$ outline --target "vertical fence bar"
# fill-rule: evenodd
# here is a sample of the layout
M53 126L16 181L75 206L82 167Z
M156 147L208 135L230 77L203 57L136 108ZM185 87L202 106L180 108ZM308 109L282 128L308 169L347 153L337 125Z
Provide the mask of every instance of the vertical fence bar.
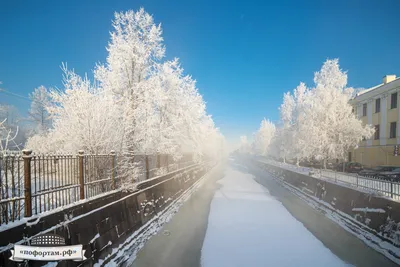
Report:
M46 156L45 166L46 164L46 169L47 185L46 183L44 189L49 189L50 187L50 181L49 160L50 155L48 153ZM51 204L50 198L51 194L49 193L47 193L47 210L50 210L50 202Z
M25 212L24 216L26 217L30 217L32 216L32 212L31 185L31 160L32 156L31 155L32 151L30 150L25 149L24 151L23 149L24 170L24 184L25 208Z
M5 197L2 198L8 199L9 197L8 183L9 161L10 155L5 155ZM8 203L5 203L4 206L5 220L4 220L7 225L8 221Z
M116 175L116 154L114 150L113 150L110 152L111 156L111 171L112 187L111 185L112 190L115 190L116 188L115 173Z
M150 179L149 178L149 164L148 155L145 155L145 161L146 175L146 180Z
M393 189L393 179L390 183L390 187L391 197L393 200L393 194L394 196L393 192L394 194Z
M21 192L21 171L20 166L21 168L21 163L20 156L18 156L17 165L18 186L18 196L20 197L22 195ZM18 219L21 219L21 200L19 200L18 203Z
M79 175L80 193L80 198L81 200L85 198L84 185L84 152L83 150L79 150L78 152L79 168Z
M50 182L49 187L51 190L51 200L52 198L51 207L50 205L49 210L54 208L56 201L54 197L54 190L53 192L54 187L54 183L55 179L54 177L53 162L54 156L52 153L49 157L50 167Z
M41 169L41 164L42 160L41 156L37 156L38 169L38 173L39 177L38 181L39 193L42 190L41 185L41 180L43 176ZM40 194L39 199L39 213L43 212L42 211L42 197Z
M359 176L357 172L356 177L356 187L359 187Z
M62 185L63 187L69 184L67 183L66 178L66 155L63 155L62 158L62 169L61 167L62 173ZM67 197L68 191L64 190L62 190L62 193L63 205L66 205L67 201Z
M15 162L16 156L14 155L16 154L12 155L11 168L11 198L13 199L15 196ZM10 216L11 220L11 221L15 221L15 202L14 200L10 202L11 204L11 208L10 206L11 212Z
M37 157L36 155L33 159L34 173L34 194L37 194L38 191L37 186L37 181L38 177L37 170ZM38 214L38 199L36 195L34 198L35 210L35 214Z

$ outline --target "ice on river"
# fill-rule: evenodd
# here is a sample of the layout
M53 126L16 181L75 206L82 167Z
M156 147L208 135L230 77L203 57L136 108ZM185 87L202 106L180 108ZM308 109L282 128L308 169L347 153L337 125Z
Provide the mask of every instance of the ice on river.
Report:
M328 267L353 266L344 262L329 250L298 221L291 215L279 201L269 194L268 190L256 182L253 176L245 172L244 168L235 168L234 162L227 168L224 178L219 181L221 188L216 192L212 201L208 222L208 226L202 249L201 267L221 267L250 266L254 267L261 266L287 267L292 266L300 267L321 266Z

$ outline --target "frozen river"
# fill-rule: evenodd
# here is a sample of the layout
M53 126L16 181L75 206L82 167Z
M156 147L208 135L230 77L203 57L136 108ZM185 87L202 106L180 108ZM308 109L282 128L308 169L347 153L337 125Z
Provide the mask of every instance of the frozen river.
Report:
M275 182L267 173L255 168L250 169L232 160L225 168L221 168L220 174L208 179L200 189L181 207L179 211L156 235L152 237L138 253L133 255L126 265L140 267L201 267L272 266L281 267L294 266L298 267L327 266L398 266L382 255L368 247L364 243L316 210L312 208Z
M283 267L296 266L323 266L327 267L334 266L351 266L336 256L305 228L303 224L293 217L279 201L272 196L267 189L255 181L253 175L228 167L225 176L219 182L222 186L215 194L212 200L208 222L208 226L202 250L201 261L201 266L207 267L262 266L279 266Z

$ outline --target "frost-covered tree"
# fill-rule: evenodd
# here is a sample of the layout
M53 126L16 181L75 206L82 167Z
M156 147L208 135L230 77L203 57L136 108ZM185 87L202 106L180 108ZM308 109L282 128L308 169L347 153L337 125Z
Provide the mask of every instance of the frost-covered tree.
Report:
M6 139L11 141L7 141L7 150L20 150L23 146L26 140L26 130L23 126L22 122L22 118L19 114L18 110L15 106L9 105L0 105L0 122L2 122L2 139L4 143ZM4 137L7 136L7 138Z
M16 128L22 119L19 113L17 108L15 106L11 105L4 104L0 104L0 119L3 120L5 119L4 125L5 125L10 128Z
M49 103L46 109L54 118L52 128L44 138L31 137L29 145L33 147L38 145L44 149L63 150L72 151L78 149L84 149L90 152L106 151L111 147L124 155L133 155L137 153L153 153L168 154L178 157L185 152L203 155L211 149L205 148L210 144L219 143L220 135L211 118L206 112L205 104L196 87L196 83L190 76L186 75L177 60L162 62L165 49L163 43L161 26L155 23L151 15L141 9L137 12L131 11L115 13L110 43L107 48L108 54L106 63L98 65L95 70L95 83L91 83L87 78L82 78L73 72L65 69L64 89L60 90L51 90ZM111 121L117 124L112 126L114 130L109 129ZM52 140L52 142L40 142L40 140Z
M276 128L274 124L270 121L264 118L261 122L259 130L254 134L254 138L253 147L255 151L256 154L261 155L266 155L268 151L269 146L275 134Z
M18 133L18 127L16 130L10 129L10 128L6 126L6 119L3 119L0 123L0 156L1 156L6 153L10 150L14 150L18 149L18 151L20 146L16 141L16 140Z
M224 138L215 126L211 116L206 111L206 105L196 86L195 80L185 73L178 60L162 61L165 50L163 43L161 27L155 23L151 15L141 9L137 12L131 11L115 13L106 63L97 65L94 72L95 81L91 82L87 77L83 78L72 71L64 68L64 87L60 90L50 90L50 100L46 108L52 118L52 128L44 135L36 135L30 138L28 146L38 152L65 152L74 153L82 148L88 153L107 153L114 149L119 155L120 173L130 177L135 173L136 163L133 159L138 154L169 154L177 161L183 154L192 153L196 159L217 157L224 153Z
M206 125L208 120L210 120L207 116L204 102L195 85L195 81L189 76L184 76L183 71L177 59L165 62L157 67L157 71L148 81L151 85L151 90L146 91L152 95L147 98L151 101L149 106L152 112L153 119L145 130L145 133L153 135L149 138L152 143L146 142L147 149L159 153L166 153L174 155L178 155L182 150L197 150L199 138L203 135L201 124ZM211 120L211 128L215 128Z
M205 104L195 85L195 81L189 76L184 76L182 68L177 60L161 62L165 52L161 27L155 23L151 15L141 9L136 12L132 11L116 13L113 23L113 30L111 34L111 40L107 48L108 55L106 64L96 66L95 76L100 86L113 92L116 100L121 106L124 119L125 134L121 141L121 147L124 153L132 155L139 152L172 154L179 157L181 151L188 150L201 155L202 139L208 134L206 129L214 128L212 121L208 116L205 110Z
M315 87L311 90L312 104L312 124L309 125L311 131L315 129L314 134L309 137L311 142L318 144L318 150L315 156L325 161L329 159L344 159L350 149L356 148L361 141L363 137L370 138L373 133L373 128L369 125L363 126L360 120L356 118L349 103L353 93L353 88L347 87L347 73L342 71L339 66L338 59L327 60L323 65L320 71L315 73L314 79Z
M46 135L35 135L28 140L27 147L36 151L47 152L52 152L75 153L82 148L88 153L108 153L116 148L122 133L121 124L122 120L119 112L118 105L114 104L113 95L100 88L95 87L87 78L83 78L72 71L64 67L64 71L63 90L54 89L50 90L51 104L46 107L53 119L53 126Z
M250 144L249 144L247 136L243 135L244 136L240 136L240 146L239 151L242 153L248 153L250 149Z
M50 102L51 100L49 92L43 85L39 87L34 89L33 93L30 96L31 102L32 100L30 109L28 113L30 121L33 123L33 134L45 134L51 126L51 122L50 115L47 109L48 106L50 106Z
M284 94L283 102L280 107L280 111L281 119L283 125L281 131L280 131L282 142L279 142L281 147L279 156L285 161L287 157L289 157L292 151L293 133L292 134L293 128L293 124L295 123L293 117L293 112L295 108L295 102L292 95L288 92Z
M271 141L270 145L269 146L267 155L276 159L284 158L283 157L283 146L284 142L283 133L283 128L281 127L276 127L275 134Z
M155 65L164 57L165 50L163 42L161 26L155 24L153 17L142 8L136 12L131 10L126 12L117 12L113 21L113 26L114 30L111 33L111 39L107 49L108 53L106 65L98 65L95 71L95 76L101 87L114 92L115 96L122 108L124 120L124 130L125 134L121 141L121 148L128 154L135 154L146 146L143 144L148 137L143 131L139 131L143 119L147 120L147 115L146 110L149 110L151 103L147 97L152 94L151 90L155 89L147 80L154 70Z
M307 88L304 83L300 83L300 85L293 90L293 95L288 91L284 96L284 101L280 108L281 114L281 119L283 123L282 134L283 141L282 144L283 148L282 151L284 155L282 155L284 159L287 157L296 159L298 164L300 159L307 158L312 154L311 147L308 141L309 129L307 126L308 117L307 116L311 110L312 113L312 107L310 101L310 92Z
M295 89L293 95L290 93L285 93L283 103L280 108L281 118L283 125L281 134L282 138L281 145L282 145L281 156L297 159L297 163L301 159L312 159L323 160L338 159L345 159L347 153L351 148L356 148L363 137L368 138L373 135L373 128L369 125L363 126L360 120L357 119L352 111L352 106L348 103L353 95L353 89L347 86L347 73L342 71L339 66L338 59L327 60L323 65L320 71L316 72L314 78L315 87L309 89L302 83Z
M107 48L108 54L105 65L98 65L95 71L96 78L102 85L102 87L109 87L118 95L122 97L133 97L137 94L142 92L139 85L141 81L145 80L152 72L154 66L164 57L165 49L163 42L161 25L154 22L153 17L142 8L136 12L131 10L126 12L116 12L115 17L112 23L113 29L110 42Z

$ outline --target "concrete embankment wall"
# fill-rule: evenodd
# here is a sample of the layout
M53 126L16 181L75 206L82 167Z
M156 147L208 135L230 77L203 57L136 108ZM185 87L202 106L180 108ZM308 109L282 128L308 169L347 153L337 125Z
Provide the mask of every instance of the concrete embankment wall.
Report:
M333 210L337 210L354 219L358 224L388 242L399 248L400 246L400 202L389 199L367 191L364 192L348 186L316 178L289 170L270 164L258 161L254 161L255 164L264 169L283 181L298 189L303 193L308 195L314 198Z
M8 259L11 255L10 249L16 244L27 245L32 239L45 233L57 234L65 238L66 245L82 244L88 259L84 262L77 263L72 261L64 262L59 262L58 266L91 266L100 259L109 254L114 246L115 247L148 222L159 212L163 210L174 200L178 198L187 189L207 173L214 164L210 163L196 165L139 183L137 190L133 192L118 192L44 216L36 218L31 222L24 223L0 232L0 266L18 266ZM42 266L45 262L31 261L29 266Z

